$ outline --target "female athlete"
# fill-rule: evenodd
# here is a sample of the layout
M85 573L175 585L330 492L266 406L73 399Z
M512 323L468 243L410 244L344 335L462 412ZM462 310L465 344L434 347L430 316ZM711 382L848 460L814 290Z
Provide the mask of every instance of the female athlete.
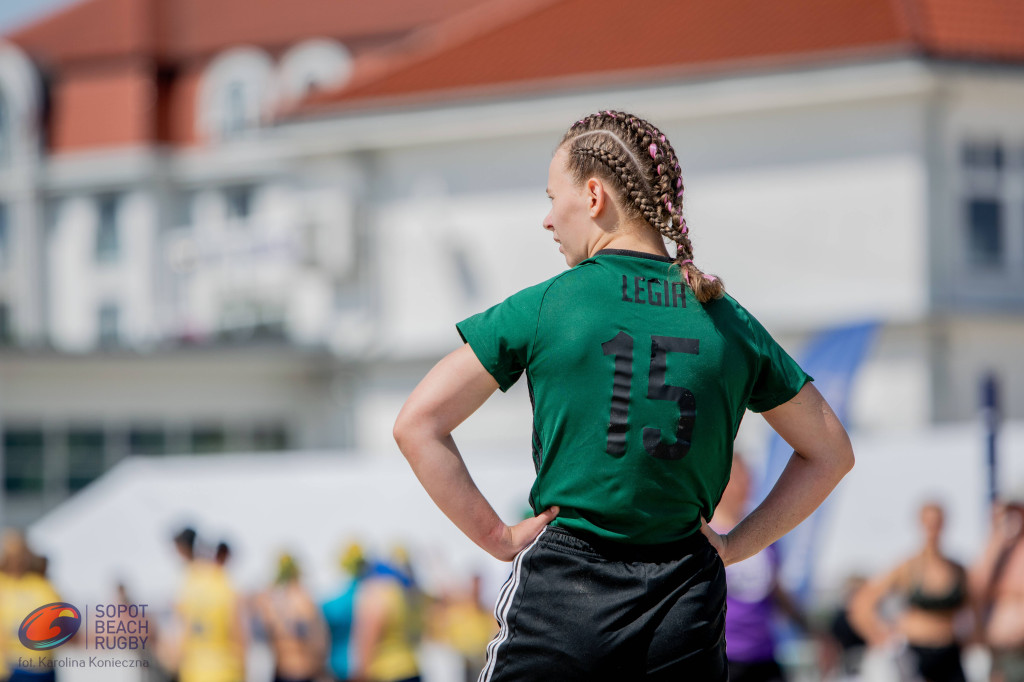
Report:
M440 361L413 391L395 422L394 436L421 483L440 509L472 540L497 558L515 562L495 609L501 630L489 646L481 681L690 679L711 682L727 679L724 632L725 565L750 557L796 526L820 504L854 463L846 431L806 375L753 317L725 292L721 281L697 268L682 209L683 184L678 159L667 137L647 121L627 113L606 110L583 118L568 129L550 163L547 190L553 206L544 221L570 269L456 325L466 344ZM526 371L534 413L533 458L538 473L529 498L537 516L512 526L505 525L476 487L450 434L498 389L505 391ZM729 478L734 437L746 408L759 412L796 450L768 498L729 532L720 536L706 526ZM666 250L665 239L677 244L674 259Z
M941 545L941 537L945 522L944 508L936 501L921 505L919 519L924 538L921 550L894 568L868 582L851 600L850 611L852 623L872 646L883 648L906 644L920 679L929 682L967 682L962 665L959 625L963 620L959 618L968 608L968 578L965 568L945 554ZM906 604L895 624L883 619L879 611L883 601L892 594L903 594Z

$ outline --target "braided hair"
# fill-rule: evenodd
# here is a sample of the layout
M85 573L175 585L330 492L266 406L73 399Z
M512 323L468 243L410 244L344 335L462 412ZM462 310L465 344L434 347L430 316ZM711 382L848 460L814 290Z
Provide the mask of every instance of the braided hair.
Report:
M622 209L628 218L643 220L664 237L677 245L675 262L680 268L683 279L702 303L719 298L724 294L724 284L718 277L703 273L693 262L693 249L682 212L683 183L679 162L674 150L664 134L644 119L627 113L608 110L593 114L576 122L565 134L559 146L568 152L567 170L577 183L581 184L591 177L599 177L614 186L622 198Z

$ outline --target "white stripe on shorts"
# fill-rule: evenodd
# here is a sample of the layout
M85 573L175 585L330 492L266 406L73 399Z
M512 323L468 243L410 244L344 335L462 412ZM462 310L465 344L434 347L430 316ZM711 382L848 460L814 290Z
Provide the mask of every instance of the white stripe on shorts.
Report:
M486 653L486 663L478 678L478 682L490 682L496 664L498 649L503 642L507 639L509 631L507 620L508 614L520 581L521 568L524 557L537 543L546 530L546 526L533 542L519 553L514 559L512 572L502 588L494 610L494 614L499 624L499 632L489 644Z

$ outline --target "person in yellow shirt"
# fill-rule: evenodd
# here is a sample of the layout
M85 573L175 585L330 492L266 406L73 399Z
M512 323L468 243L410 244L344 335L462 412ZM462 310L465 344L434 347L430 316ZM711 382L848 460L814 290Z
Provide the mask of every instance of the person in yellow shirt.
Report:
M433 637L450 647L459 654L463 662L465 682L475 682L485 664L485 654L487 645L498 632L497 622L492 612L482 606L480 598L481 586L481 579L479 575L473 575L469 589L458 590L447 596L436 607L432 624Z
M408 579L396 570L385 565L378 565L361 586L357 596L355 626L356 672L355 679L373 682L420 682L420 675L416 653L418 625L406 585Z
M2 540L2 559L0 563L0 650L3 654L0 675L10 682L52 682L55 678L53 668L49 667L52 657L52 650L39 651L31 650L23 645L19 638L19 629L26 616L39 607L61 601L59 595L40 570L43 565L31 551L24 536L20 531L9 529L4 534Z
M177 599L176 612L181 628L180 658L178 669L178 682L243 682L245 675L244 664L246 645L240 600L223 565L196 557L194 553L195 532L187 529L175 537L176 546L186 562L185 577Z

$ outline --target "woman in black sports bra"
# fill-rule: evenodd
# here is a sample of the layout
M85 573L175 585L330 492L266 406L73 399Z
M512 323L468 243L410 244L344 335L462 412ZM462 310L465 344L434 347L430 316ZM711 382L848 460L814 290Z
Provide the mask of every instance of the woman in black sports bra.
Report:
M924 546L920 551L890 571L869 581L853 598L850 612L852 624L872 646L883 646L895 641L905 641L916 662L918 673L926 682L965 682L956 625L957 616L968 604L966 573L964 567L943 554L940 546L944 519L944 509L937 503L926 503L921 508L919 518L925 538ZM884 620L879 613L880 604L888 597L897 594L904 597L904 608L894 623Z

